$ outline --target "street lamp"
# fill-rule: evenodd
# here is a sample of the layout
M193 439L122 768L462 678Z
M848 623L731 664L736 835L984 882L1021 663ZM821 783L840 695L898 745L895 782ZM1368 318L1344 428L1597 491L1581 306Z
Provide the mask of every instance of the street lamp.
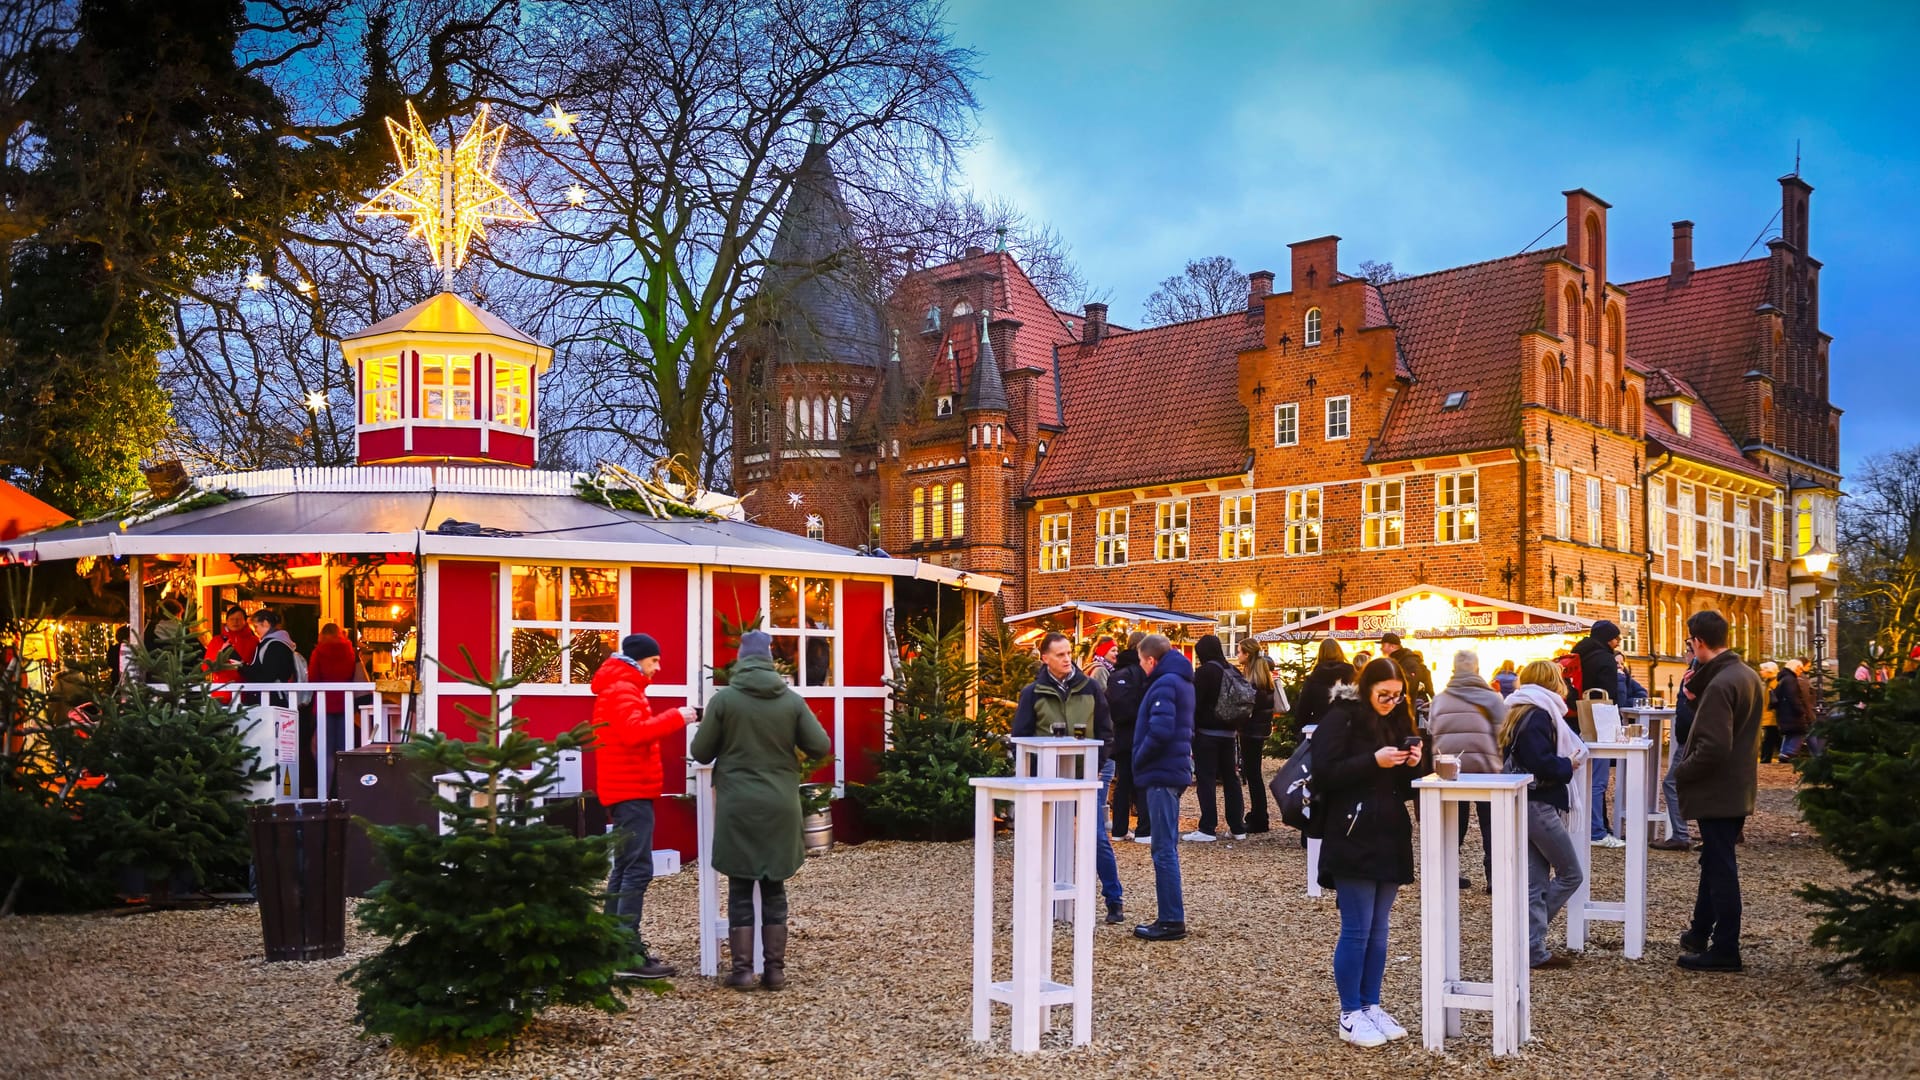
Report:
M1239 598L1241 606L1246 613L1246 633L1250 638L1253 633L1252 616L1258 597L1255 590L1249 588L1242 591Z
M1832 566L1834 554L1817 541L1801 557L1808 574L1814 577L1824 577Z
M1824 609L1825 578L1833 563L1834 554L1816 539L1800 559L1808 576L1814 579L1812 648L1814 669L1812 695L1818 712L1824 713L1824 685L1827 638L1827 622Z

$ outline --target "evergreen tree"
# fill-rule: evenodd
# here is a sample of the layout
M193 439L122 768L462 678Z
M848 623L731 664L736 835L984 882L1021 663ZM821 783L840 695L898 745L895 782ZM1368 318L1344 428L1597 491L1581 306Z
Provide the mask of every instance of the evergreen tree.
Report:
M432 804L451 826L443 835L437 825L380 826L362 822L392 873L358 910L359 923L389 943L343 976L358 990L357 1020L370 1032L388 1034L399 1046L461 1051L501 1047L530 1025L544 1008L579 1004L615 1013L625 1008L615 981L617 971L640 960L633 955L634 937L603 909L610 836L577 837L543 820L532 799L556 783L559 752L591 743L592 726L584 723L549 741L527 734L500 706L500 694L523 681L523 677L456 678L491 694L486 714L462 706L477 741L455 740L438 731L409 744L406 753L429 764L435 774L460 773L454 800L435 795Z
M975 798L969 780L975 776L1008 774L1011 765L1005 744L982 721L966 716L968 692L977 688L977 672L964 660L963 628L958 627L943 636L925 626L908 630L913 652L888 684L894 693L889 746L878 755L876 776L870 784L854 786L851 790L870 822L891 835L916 839L944 840L967 835L971 832Z
M1812 935L1814 944L1838 949L1841 957L1826 966L1831 972L1852 965L1874 972L1920 971L1920 679L1905 676L1883 686L1843 679L1838 686L1842 706L1817 725L1816 734L1826 743L1823 752L1799 755L1794 763L1803 785L1797 798L1804 815L1826 846L1858 879L1836 888L1807 883L1797 893L1820 910L1823 919Z
M1021 691L1037 676L1038 660L1033 650L1018 644L1011 629L996 617L983 633L979 649L978 684L980 720L996 735L1009 735Z

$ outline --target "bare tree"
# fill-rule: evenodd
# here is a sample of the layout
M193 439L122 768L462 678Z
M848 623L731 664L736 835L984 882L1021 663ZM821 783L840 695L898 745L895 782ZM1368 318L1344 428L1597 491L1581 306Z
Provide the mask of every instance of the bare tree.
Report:
M1371 283L1377 285L1384 284L1399 280L1404 276L1397 271L1391 261L1363 260L1359 265L1361 276Z
M1863 656L1871 643L1878 642L1892 657L1905 658L1920 639L1920 444L1871 458L1848 484L1848 498L1842 500L1840 519L1841 601L1850 654Z
M1249 275L1239 271L1231 257L1216 255L1188 262L1182 275L1164 279L1144 303L1147 325L1162 325L1218 315L1246 308L1249 290Z

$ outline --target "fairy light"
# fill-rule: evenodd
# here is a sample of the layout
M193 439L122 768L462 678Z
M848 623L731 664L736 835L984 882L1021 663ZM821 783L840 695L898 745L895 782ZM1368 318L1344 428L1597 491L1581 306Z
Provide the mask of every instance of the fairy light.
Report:
M579 207L584 205L587 199L587 191L582 185L575 183L570 186L566 193L566 200L570 206Z
M452 273L465 263L473 236L486 237L486 221L530 222L536 219L493 177L508 129L505 125L489 125L489 109L483 105L464 135L449 147L440 147L409 101L404 126L389 117L387 124L402 174L358 210L361 216L394 216L410 221L408 236L425 242L434 266L442 271L450 287Z
M264 274L257 271L248 274L245 280L245 288L254 291L263 291L267 286L268 280Z
M555 137L571 137L574 133L573 125L579 121L580 115L566 112L557 102L551 106L553 115L541 121Z

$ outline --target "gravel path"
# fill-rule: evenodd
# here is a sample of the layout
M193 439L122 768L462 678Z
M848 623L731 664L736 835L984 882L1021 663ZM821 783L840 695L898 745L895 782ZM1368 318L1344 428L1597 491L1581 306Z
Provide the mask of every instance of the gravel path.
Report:
M1805 943L1813 920L1790 890L1804 880L1838 881L1839 867L1815 846L1794 812L1786 769L1763 766L1761 806L1742 849L1747 974L1690 976L1672 965L1694 888L1693 857L1652 852L1648 955L1637 963L1621 958L1619 926L1600 924L1573 970L1534 976L1534 1039L1517 1058L1490 1060L1484 1013L1439 1057L1418 1047L1418 901L1410 889L1396 906L1385 1002L1415 1034L1405 1042L1366 1052L1337 1041L1329 955L1338 920L1330 900L1304 897L1303 858L1290 832L1182 848L1191 938L1176 945L1138 943L1123 926L1096 932L1095 1045L1075 1051L1053 1042L1029 1060L969 1043L970 845L869 844L811 861L793 885L792 987L782 995L731 992L702 977L682 977L665 997L638 997L624 1016L556 1009L511 1053L486 1059L418 1060L356 1035L350 993L336 978L375 941L353 934L347 958L305 965L264 963L256 913L251 907L120 917L28 917L0 923L0 1072L9 1080L33 1077L809 1077L1006 1076L1357 1076L1886 1077L1920 1075L1920 987L1827 978L1816 969L1824 957ZM688 872L656 882L649 896L650 938L684 970L696 969L694 877ZM1131 916L1151 917L1151 871L1146 846L1122 843L1117 850ZM1468 956L1485 953L1485 897L1467 900ZM1595 849L1596 887L1618 890L1622 853Z

